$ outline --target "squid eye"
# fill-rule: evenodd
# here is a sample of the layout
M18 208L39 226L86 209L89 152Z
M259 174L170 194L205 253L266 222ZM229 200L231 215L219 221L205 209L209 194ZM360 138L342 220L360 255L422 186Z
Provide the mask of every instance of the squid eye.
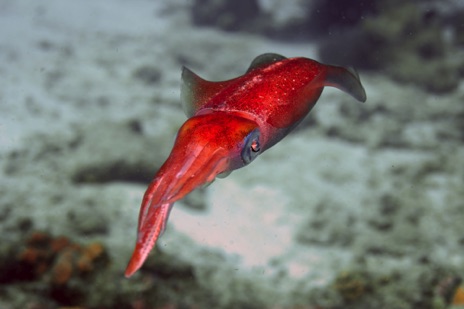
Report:
M252 142L250 147L251 149L251 151L255 152L259 152L260 150L259 140L253 140L253 142Z
M248 134L244 141L244 145L243 149L241 153L241 157L244 164L246 165L253 161L259 154L261 150L259 139L260 135L259 129L254 130Z

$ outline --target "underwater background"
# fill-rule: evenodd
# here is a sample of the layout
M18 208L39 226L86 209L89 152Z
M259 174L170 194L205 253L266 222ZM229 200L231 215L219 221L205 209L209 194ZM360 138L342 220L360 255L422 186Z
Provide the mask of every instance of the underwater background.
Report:
M421 309L464 308L464 165L464 2L459 0L397 1L311 0L187 1L121 0L0 0L0 309L82 308L153 309L227 308L318 309L364 308ZM174 206L166 231L142 269L128 280L123 274L135 242L139 205L147 185L170 152L177 130L186 119L180 103L180 77L183 64L207 80L226 80L243 74L256 56L268 52L312 58L325 63L356 67L367 94L367 102L359 103L336 89L326 87L317 105L295 131L247 167L190 194Z

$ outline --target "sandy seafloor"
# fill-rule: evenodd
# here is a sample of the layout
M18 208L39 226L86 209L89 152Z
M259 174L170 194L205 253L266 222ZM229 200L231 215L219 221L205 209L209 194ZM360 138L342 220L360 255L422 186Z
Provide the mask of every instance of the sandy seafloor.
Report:
M396 274L397 289L386 288L384 293L396 293L398 289L413 293L417 292L421 276L432 268L441 268L446 275L462 275L464 270L464 207L463 86L449 95L431 95L413 86L396 84L379 74L360 71L368 98L362 105L337 89L326 89L306 123L250 165L177 203L171 214L167 230L159 242L160 249L203 269L214 268L214 275L197 275L225 307L236 298L246 299L249 292L265 305L291 306L297 304L325 307L340 305L339 297L306 293L332 286L335 278L345 271L356 269L386 275ZM3 246L15 246L30 230L45 230L55 235L65 235L78 242L101 241L108 250L115 280L135 285L149 274L141 272L130 279L123 278L123 271L133 249L140 201L149 180L169 154L176 131L185 120L179 97L181 65L186 65L203 77L213 80L227 79L242 74L255 56L265 52L274 52L289 56L317 57L314 45L277 42L253 35L227 33L207 28L195 28L189 23L188 8L183 1L174 1L161 5L150 0L124 1L2 0L0 4L0 232ZM3 284L0 308L14 308L15 298ZM247 287L236 288L234 281L247 279ZM217 261L204 252L213 252L225 258ZM376 298L382 298L383 289L375 288Z

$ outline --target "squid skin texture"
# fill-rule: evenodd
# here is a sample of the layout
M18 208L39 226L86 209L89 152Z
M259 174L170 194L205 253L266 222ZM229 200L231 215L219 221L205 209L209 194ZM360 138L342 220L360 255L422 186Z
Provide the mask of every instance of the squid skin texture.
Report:
M189 118L179 129L173 148L168 158L158 171L144 194L139 216L137 239L134 251L125 272L126 277L133 275L143 264L159 236L163 233L173 204L195 189L211 182L218 176L225 176L234 170L247 165L263 152L273 146L295 128L310 111L319 98L325 86L337 87L363 103L366 99L366 95L357 73L352 69L322 64L307 58L286 58L280 55L268 53L259 56L253 61L245 74L227 81L213 82L204 80L187 68L183 67L181 94L184 110Z

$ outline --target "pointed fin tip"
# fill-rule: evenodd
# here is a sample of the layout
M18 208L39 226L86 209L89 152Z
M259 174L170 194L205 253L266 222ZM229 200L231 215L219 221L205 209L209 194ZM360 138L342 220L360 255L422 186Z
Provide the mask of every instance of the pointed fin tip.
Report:
M182 70L181 96L182 106L187 117L191 117L213 97L231 82L233 82L233 79L228 81L209 81L204 79L183 65Z
M193 115L195 110L194 97L193 90L198 80L202 80L201 78L188 68L186 66L182 66L181 81L182 79L181 88L181 101L183 110L185 114L189 117Z
M354 76L358 84L359 84L357 88L356 94L355 96L353 92L353 97L357 99L359 101L363 103L365 102L367 98L365 90L361 83L360 79L359 74L355 68L353 67L346 67L345 69Z
M267 66L273 63L287 59L287 58L279 54L273 53L265 53L256 57L251 63L247 71L247 73L257 68L262 68Z
M326 80L326 85L335 87L351 95L352 97L361 102L365 102L367 98L365 90L361 83L358 72L352 67L348 67L328 66Z
M181 78L183 82L192 82L197 78L199 78L197 74L196 74L191 70L187 67L186 66L182 66L182 69Z

